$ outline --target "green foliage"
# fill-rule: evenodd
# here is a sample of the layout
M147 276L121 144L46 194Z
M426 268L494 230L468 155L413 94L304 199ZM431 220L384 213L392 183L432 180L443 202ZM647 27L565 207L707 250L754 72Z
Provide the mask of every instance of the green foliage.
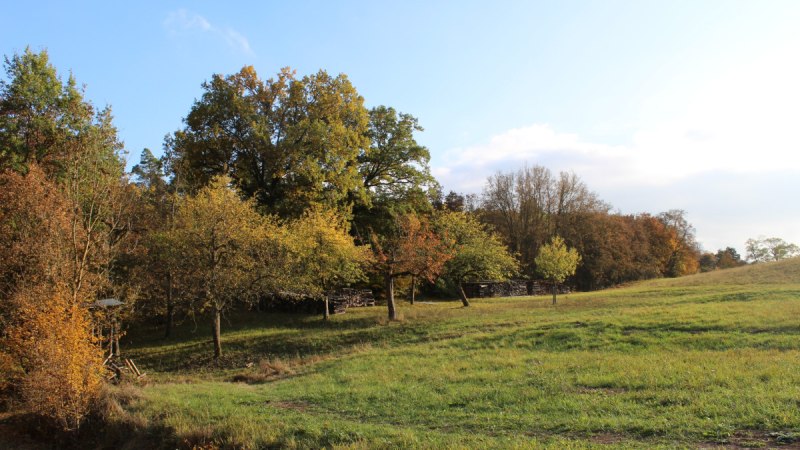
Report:
M380 236L387 236L396 232L397 218L407 215L429 213L432 209L427 193L439 188L436 181L430 173L428 165L430 157L428 149L418 144L414 137L414 132L423 131L416 118L408 114L398 113L393 108L380 106L369 111L369 129L370 147L358 156L358 166L363 185L363 198L354 202L353 215L353 227L356 233L365 242L372 232Z
M358 160L361 176L369 197L381 197L399 201L408 196L410 191L421 190L435 183L428 167L430 156L428 149L418 144L413 135L415 131L423 131L416 118L408 114L398 113L392 107L380 106L369 110L369 135L371 142L370 148L359 156Z
M234 302L253 302L258 294L286 283L288 272L281 266L285 261L285 254L283 232L272 217L259 215L252 200L242 200L231 187L231 179L226 176L221 176L211 180L210 184L180 204L176 215L174 228L165 232L164 238L171 251L164 256L176 259L167 263L178 268L185 276L185 285L178 287L183 291L192 293L187 297L199 300L199 310L211 310L214 320L215 356L220 356L221 350L219 331L221 313L232 306Z
M371 260L371 253L368 247L356 245L352 237L348 233L348 223L334 211L311 208L298 219L288 223L287 238L290 246L292 278L288 281L295 289L312 294L321 294L333 288L345 286L363 279L365 275L365 268Z
M550 243L540 247L539 252L535 260L537 270L541 276L556 283L563 283L567 277L573 275L581 261L581 257L575 249L567 247L563 239L559 236L555 236Z
M146 189L158 190L163 188L166 183L164 179L165 175L164 168L164 162L160 159L155 157L149 149L145 148L142 152L140 158L140 162L132 168L131 172L137 179L137 184Z
M356 159L368 149L368 115L360 96L344 74L334 77L323 71L299 79L286 67L273 79L262 81L250 65L230 76L214 75L211 81L203 84L204 92L200 100L196 101L185 120L186 127L167 139L166 146L173 158L172 171L193 190L201 188L217 175L228 175L246 196L254 198L263 211L286 217L298 217L309 207L316 204L331 208L344 208L352 196L363 195Z
M746 243L747 259L753 262L757 262L778 261L783 259L790 258L800 255L800 247L792 243L788 243L782 239L777 237L767 238L763 238L756 239L748 239Z
M116 131L111 122L110 108L105 108L95 113L95 108L85 100L74 78L70 77L66 82L62 82L55 69L50 63L47 52L34 53L28 47L23 54L5 58L5 69L8 80L0 80L0 169L8 168L25 173L29 164L36 163L43 167L47 175L63 178L69 162L92 148L103 149L103 157L116 165L113 172L120 176L123 165L118 153L122 147L116 138Z
M491 280L506 280L518 272L518 264L516 260L508 251L496 235L492 233L473 216L463 212L441 211L434 216L434 225L442 235L446 236L452 241L454 248L454 256L446 263L443 276L452 286L457 286L466 281Z

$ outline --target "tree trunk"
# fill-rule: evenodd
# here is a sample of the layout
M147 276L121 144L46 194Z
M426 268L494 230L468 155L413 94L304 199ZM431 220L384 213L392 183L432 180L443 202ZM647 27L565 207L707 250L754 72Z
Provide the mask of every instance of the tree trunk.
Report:
M388 316L389 320L396 320L397 316L394 299L394 287L393 283L394 277L390 274L385 274L385 285L386 291L388 312Z
M464 307L469 307L470 305L469 300L466 295L462 285L460 282L458 286L459 294L460 298Z
M171 272L167 272L167 307L166 316L165 333L164 337L168 339L171 335L174 322L174 304L172 284L172 279Z
M553 296L552 303L554 305L556 305L557 285L557 282L553 282L552 288L552 292Z
M174 305L170 303L167 304L165 331L164 338L169 338L171 335L174 323Z
M323 295L324 301L324 320L328 320L330 317L329 303L329 299L328 295Z
M410 304L414 306L415 301L416 281L416 276L412 275L411 278L411 291Z
M222 353L220 336L221 324L221 309L215 307L214 312L214 318L212 330L213 335L214 351L214 355L215 359L220 357Z

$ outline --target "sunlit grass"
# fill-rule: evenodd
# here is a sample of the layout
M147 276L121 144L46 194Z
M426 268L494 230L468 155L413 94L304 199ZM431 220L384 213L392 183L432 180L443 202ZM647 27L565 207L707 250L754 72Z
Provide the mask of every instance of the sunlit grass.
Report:
M254 313L232 317L223 336L224 359L217 365L211 364L209 336L186 325L173 342L146 338L144 330L131 333L130 355L152 375L151 382L127 409L132 418L167 431L165 445L213 444L233 448L284 447L288 448L327 447L367 448L428 447L581 448L612 445L625 448L723 445L764 446L796 441L800 428L800 260L673 280L658 280L621 289L561 296L556 307L545 297L476 300L471 308L461 308L457 301L401 306L402 321L387 324L383 307L354 309L325 323L320 318Z

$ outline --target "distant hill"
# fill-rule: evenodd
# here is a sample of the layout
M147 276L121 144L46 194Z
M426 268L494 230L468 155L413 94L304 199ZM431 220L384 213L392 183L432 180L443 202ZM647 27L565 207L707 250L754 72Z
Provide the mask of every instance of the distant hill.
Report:
M678 278L653 280L645 283L657 286L696 286L725 284L730 285L771 284L800 284L800 257L775 262L761 263L749 265L731 269L719 270Z

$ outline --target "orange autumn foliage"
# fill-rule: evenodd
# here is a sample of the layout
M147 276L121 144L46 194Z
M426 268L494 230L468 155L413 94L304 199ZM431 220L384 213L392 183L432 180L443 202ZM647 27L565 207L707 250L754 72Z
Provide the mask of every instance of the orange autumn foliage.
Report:
M38 286L16 295L14 300L17 305L13 323L8 329L3 343L10 358L18 364L19 374L18 388L22 398L30 411L52 420L64 430L76 430L91 410L98 396L103 378L102 352L91 332L91 320L87 310L74 302L64 288L57 288L54 292L50 286Z
M0 175L0 251L0 385L6 385L19 395L29 411L50 419L65 430L77 429L90 410L99 392L103 369L100 350L94 337L85 295L78 298L72 295L70 263L75 252L71 246L80 231L72 228L66 201L61 191L35 165L31 165L29 172L25 175L7 171Z

